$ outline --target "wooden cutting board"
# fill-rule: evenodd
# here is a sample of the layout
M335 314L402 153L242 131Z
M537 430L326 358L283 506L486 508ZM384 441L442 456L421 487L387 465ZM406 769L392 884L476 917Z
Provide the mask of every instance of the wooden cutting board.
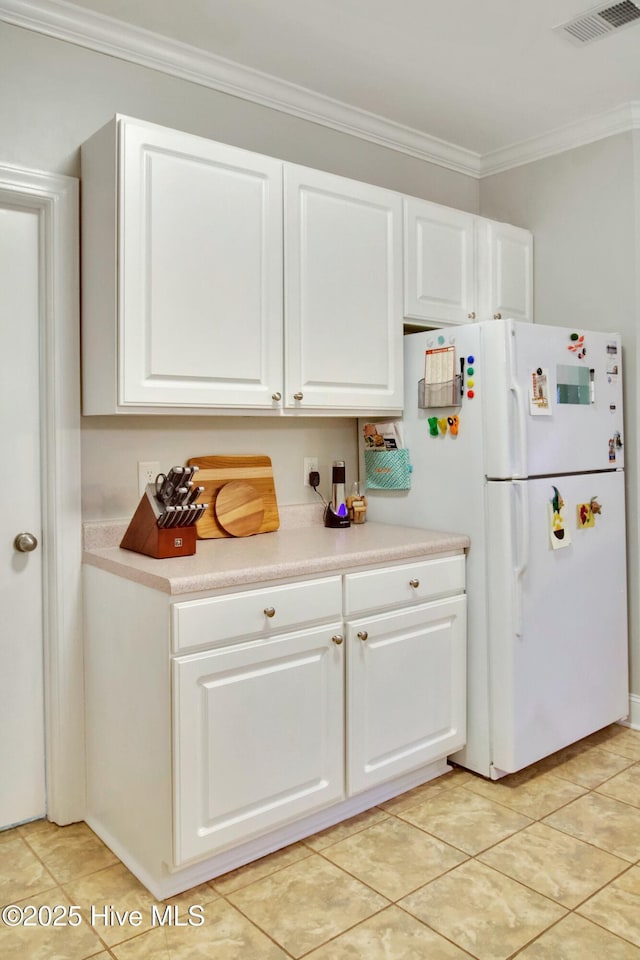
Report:
M241 480L233 480L221 487L216 497L214 508L217 521L229 535L237 537L249 536L259 532L264 516L264 506L262 498L253 485Z
M233 536L222 525L216 516L215 507L218 494L225 485L233 481L244 481L252 487L261 498L264 511L261 524L255 532L260 533L270 532L279 529L279 516L273 476L271 458L263 455L247 456L212 456L191 457L187 462L188 466L196 465L201 467L194 477L194 483L205 487L204 493L200 496L199 501L209 503L209 508L196 526L198 539L218 538Z

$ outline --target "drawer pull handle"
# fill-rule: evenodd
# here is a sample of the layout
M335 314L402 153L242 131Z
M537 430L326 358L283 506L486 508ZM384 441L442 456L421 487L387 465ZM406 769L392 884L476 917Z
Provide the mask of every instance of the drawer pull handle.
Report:
M271 618L273 618L275 614L275 608L271 606L264 609L264 613L266 617Z
M282 395L280 392L276 392L272 394L272 400L277 402L281 400L282 399Z
M368 637L368 632L366 631L361 631L359 632L358 632L357 636L360 640L364 642L367 641Z
M420 585L420 581L418 579L414 578L409 581L410 586L417 589Z
M303 393L301 392L297 392L293 394L293 396L294 400L298 400L298 401L303 399Z
M337 645L341 645L343 642L343 636L341 635L334 635L332 638L333 643Z

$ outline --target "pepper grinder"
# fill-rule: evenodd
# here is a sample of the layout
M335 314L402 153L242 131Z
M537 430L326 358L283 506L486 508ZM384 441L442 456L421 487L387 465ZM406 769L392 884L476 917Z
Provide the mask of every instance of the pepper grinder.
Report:
M349 527L350 523L345 494L345 461L334 461L332 471L332 490L331 501L326 507L324 520L325 526L336 528Z

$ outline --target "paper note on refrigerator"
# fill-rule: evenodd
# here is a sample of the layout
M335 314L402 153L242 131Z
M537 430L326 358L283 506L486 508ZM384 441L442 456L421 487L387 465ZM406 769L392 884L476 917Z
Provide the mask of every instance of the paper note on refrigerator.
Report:
M425 356L425 384L431 384L444 383L453 380L455 375L455 347L451 346L426 350Z

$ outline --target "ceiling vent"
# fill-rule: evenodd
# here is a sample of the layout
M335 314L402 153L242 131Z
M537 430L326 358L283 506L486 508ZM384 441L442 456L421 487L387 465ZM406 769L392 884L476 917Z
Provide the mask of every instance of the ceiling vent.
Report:
M640 5L632 0L625 0L616 4L595 8L565 23L554 27L554 31L560 33L573 44L580 46L587 44L640 21Z

